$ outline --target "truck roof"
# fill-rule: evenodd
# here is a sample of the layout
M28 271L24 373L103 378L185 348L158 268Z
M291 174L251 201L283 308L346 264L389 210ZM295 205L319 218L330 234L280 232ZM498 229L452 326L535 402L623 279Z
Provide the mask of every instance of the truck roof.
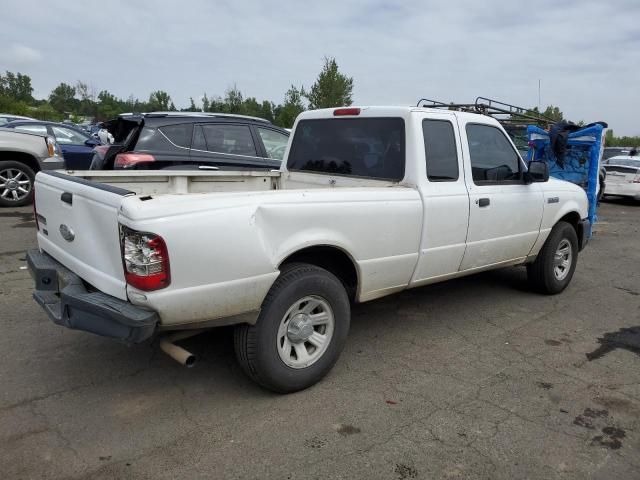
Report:
M335 111L350 111L343 114L345 118L370 117L401 117L405 118L409 116L413 113L431 113L440 115L447 114L479 123L488 124L500 125L496 119L481 114L451 110L446 110L434 108L410 106L351 106L347 107L329 108L303 112L298 118L303 119L341 118L341 115Z

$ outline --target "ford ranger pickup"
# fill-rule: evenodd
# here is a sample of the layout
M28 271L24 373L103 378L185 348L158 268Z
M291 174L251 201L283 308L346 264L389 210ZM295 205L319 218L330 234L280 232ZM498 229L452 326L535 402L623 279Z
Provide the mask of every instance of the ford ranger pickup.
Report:
M28 265L35 282L34 297L54 323L135 344L157 337L163 350L190 366L194 357L174 342L207 328L235 324L234 345L238 360L246 374L261 385L276 392L293 392L315 384L333 367L346 341L352 305L393 293L491 269L524 264L533 289L546 294L558 294L566 288L574 274L579 252L588 241L587 198L581 187L549 177L545 162L525 162L500 124L493 118L471 113L414 107L348 107L304 112L296 120L280 171L230 172L218 171L38 172L35 187L38 249L28 252Z

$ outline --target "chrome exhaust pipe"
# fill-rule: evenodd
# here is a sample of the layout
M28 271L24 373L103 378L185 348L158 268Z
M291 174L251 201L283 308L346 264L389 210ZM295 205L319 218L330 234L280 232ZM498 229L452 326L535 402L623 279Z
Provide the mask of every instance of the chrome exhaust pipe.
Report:
M160 340L159 345L160 349L179 363L189 368L194 366L198 358L193 354L185 349L175 344L175 342L194 336L202 332L199 328L198 330L187 330L174 333L166 336Z

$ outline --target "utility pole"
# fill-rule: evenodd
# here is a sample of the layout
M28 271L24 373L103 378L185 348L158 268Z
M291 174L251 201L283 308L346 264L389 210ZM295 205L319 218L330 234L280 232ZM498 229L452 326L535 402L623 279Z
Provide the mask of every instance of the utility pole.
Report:
M541 79L539 79L538 84L538 111L541 112Z

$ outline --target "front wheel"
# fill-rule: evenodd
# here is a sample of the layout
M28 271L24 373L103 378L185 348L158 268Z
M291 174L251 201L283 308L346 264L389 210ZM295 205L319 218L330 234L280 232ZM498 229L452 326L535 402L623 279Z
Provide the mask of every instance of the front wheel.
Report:
M307 388L321 380L335 364L344 346L350 325L350 306L346 291L340 280L327 270L308 264L292 264L284 267L265 299L256 325L238 325L234 333L234 344L237 358L244 372L253 380L267 389L280 393L289 393Z
M562 292L570 283L576 267L578 255L578 243L576 231L572 225L561 220L553 228L535 261L527 267L528 278L534 289L544 294L556 294Z
M15 161L0 161L0 207L17 207L30 204L33 200L33 187L35 178L35 174L31 168L25 164Z

